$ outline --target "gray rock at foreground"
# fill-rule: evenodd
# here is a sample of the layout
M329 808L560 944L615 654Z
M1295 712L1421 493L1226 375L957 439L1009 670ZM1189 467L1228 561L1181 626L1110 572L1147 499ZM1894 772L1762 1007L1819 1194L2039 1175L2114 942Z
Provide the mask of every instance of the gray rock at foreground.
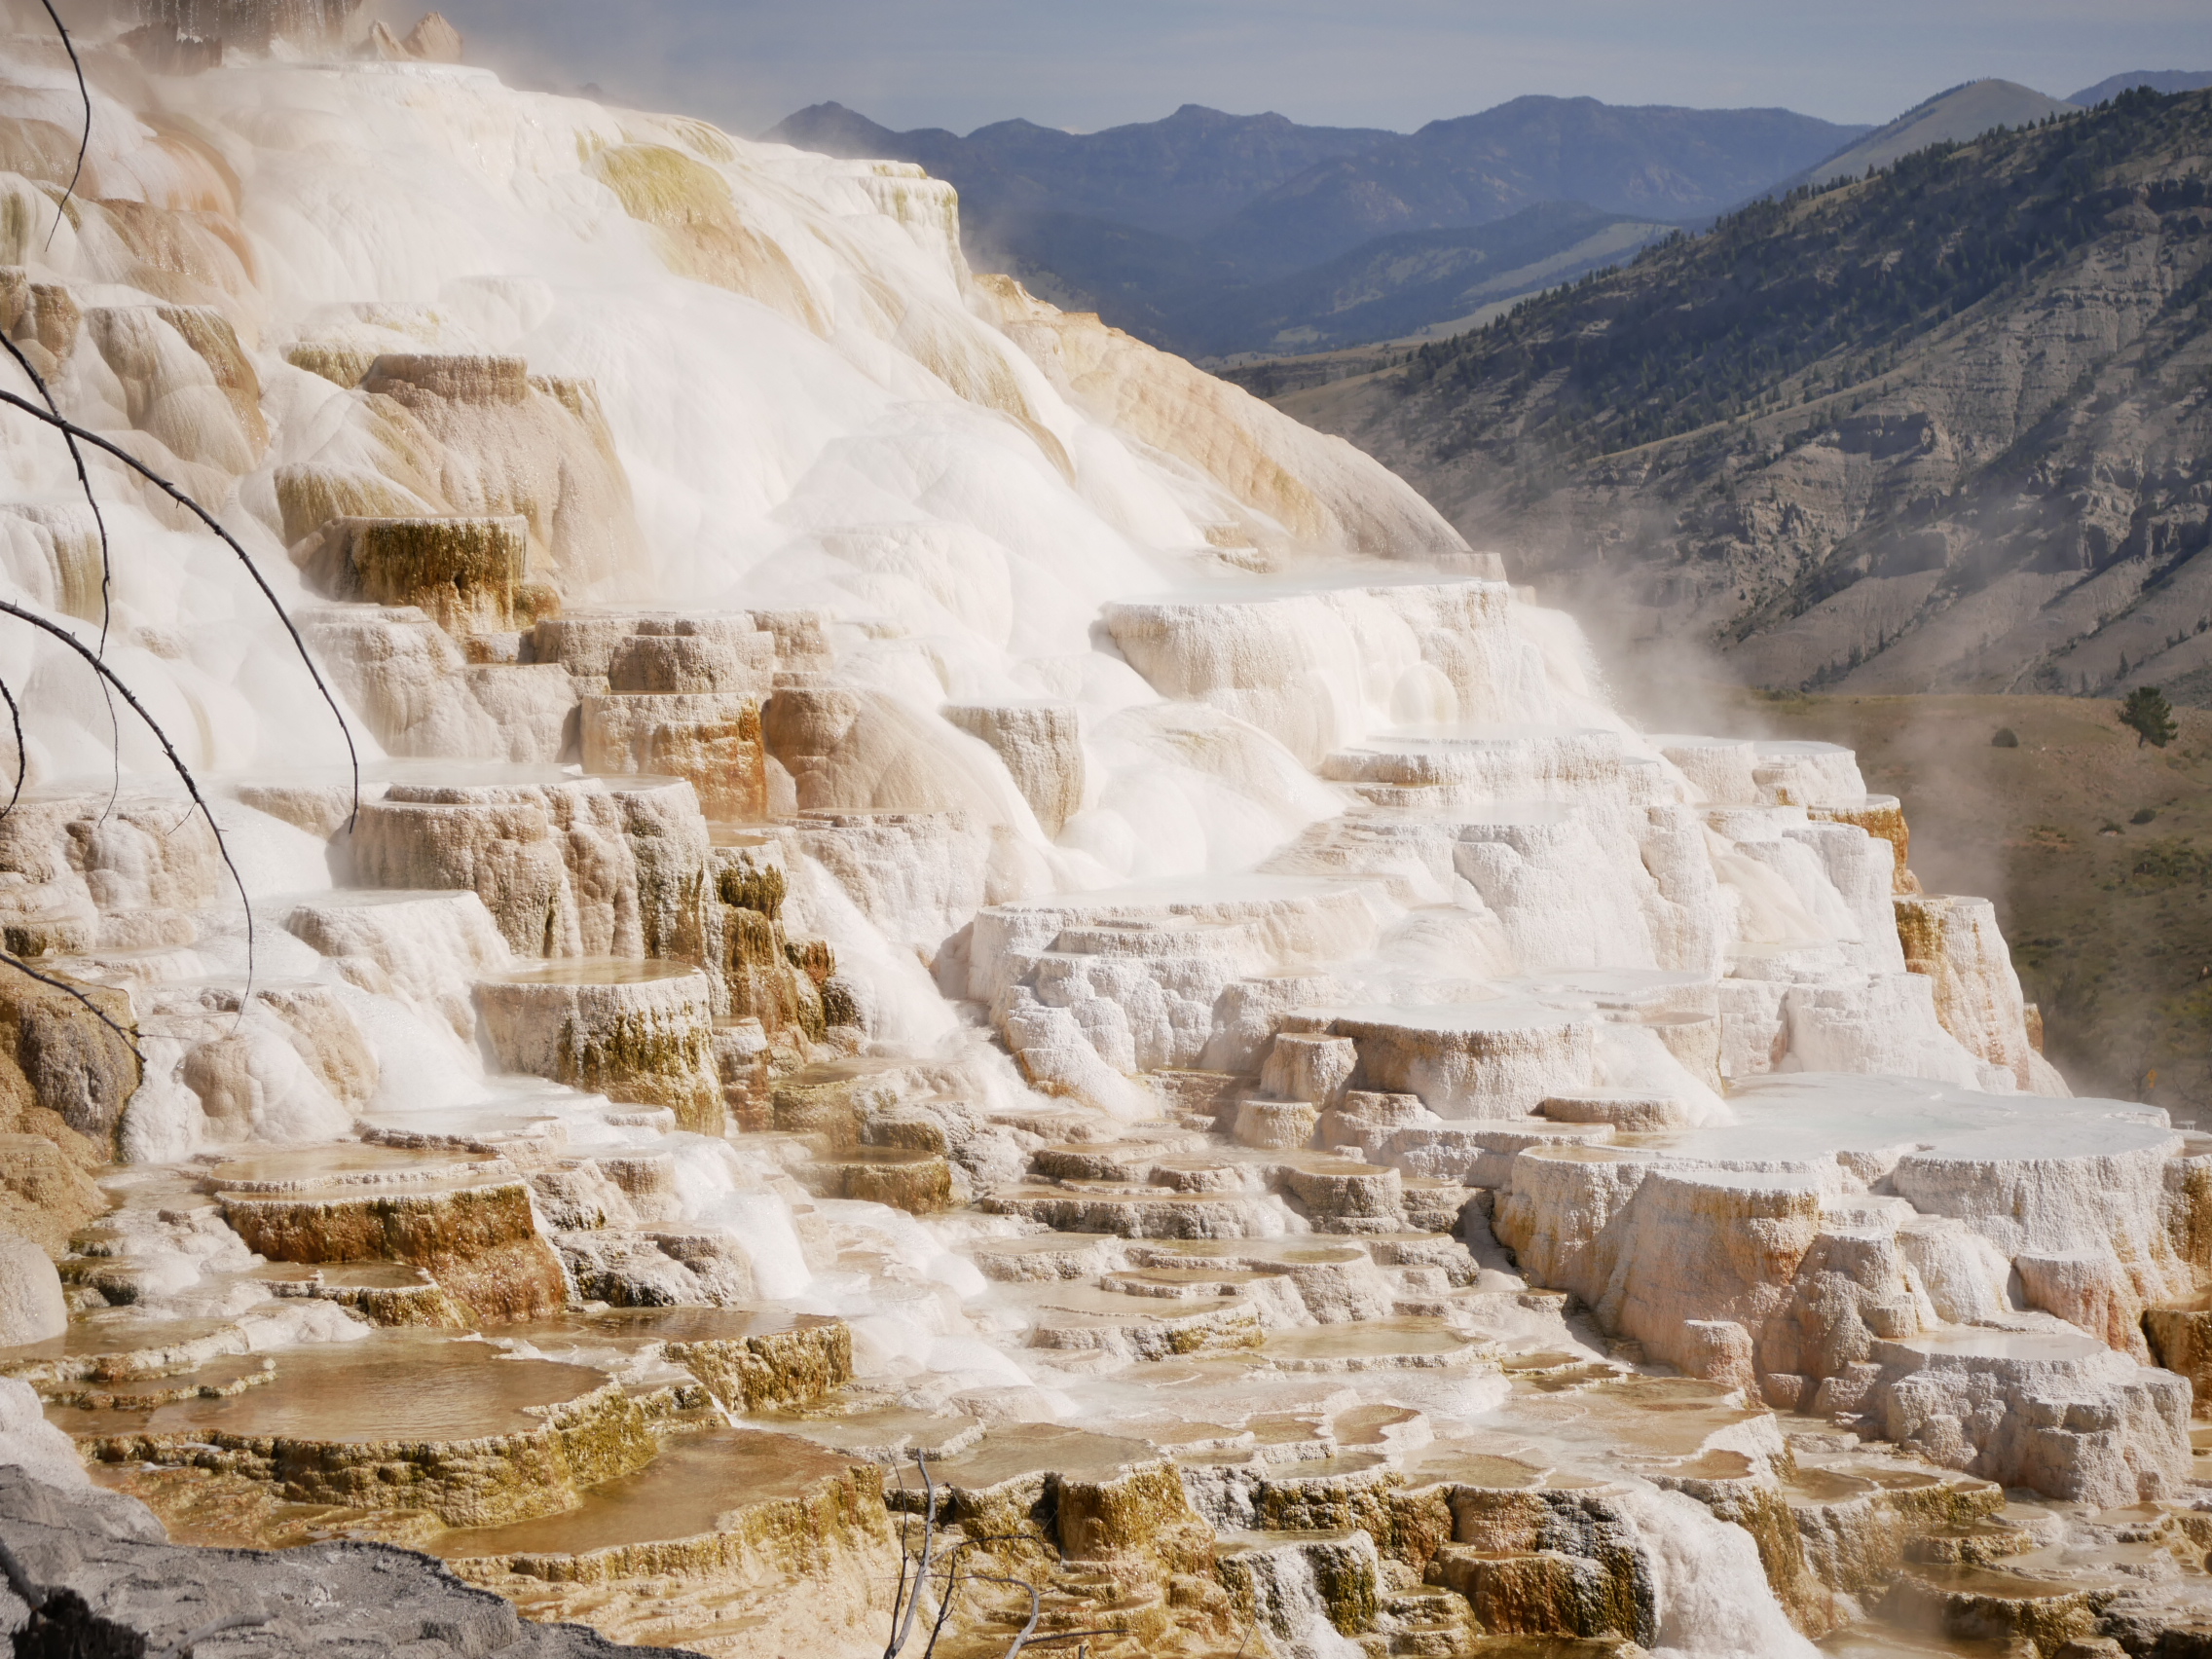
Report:
M578 1659L598 1655L663 1655L676 1659L682 1649L622 1647L577 1625L532 1625L502 1599L461 1583L431 1557L388 1545L337 1541L278 1553L170 1545L151 1511L134 1501L93 1489L68 1492L35 1479L20 1465L0 1466L0 1567L11 1588L0 1588L0 1624L19 1659L149 1659L170 1652L205 1659L355 1655L420 1659L498 1655L505 1659ZM44 1605L34 1616L22 1594L27 1589Z

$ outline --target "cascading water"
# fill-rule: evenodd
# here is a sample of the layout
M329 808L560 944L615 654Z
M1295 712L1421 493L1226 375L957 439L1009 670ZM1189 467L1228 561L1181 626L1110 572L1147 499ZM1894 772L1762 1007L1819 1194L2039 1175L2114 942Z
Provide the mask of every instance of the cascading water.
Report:
M1337 1628L1316 1564L1318 1557L1333 1578L1374 1576L1376 1566L1371 1545L1365 1551L1332 1541L1320 1547L1280 1544L1260 1533L1248 1537L1251 1546L1232 1554L1226 1575L1239 1601L1238 1612L1253 1635L1285 1659L1351 1659L1365 1651Z
M1791 1624L1769 1584L1752 1537L1743 1530L1718 1521L1708 1508L1677 1493L1627 1487L1615 1501L1634 1524L1637 1542L1650 1569L1656 1615L1659 1659L1812 1659L1817 1650Z

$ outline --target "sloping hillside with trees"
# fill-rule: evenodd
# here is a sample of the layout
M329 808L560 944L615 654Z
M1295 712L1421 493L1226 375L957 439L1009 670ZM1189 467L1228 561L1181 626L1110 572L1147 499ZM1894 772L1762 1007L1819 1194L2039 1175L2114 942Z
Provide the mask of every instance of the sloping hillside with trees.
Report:
M1885 690L2103 691L2161 681L2178 701L2212 702L2212 94L2138 92L2086 112L1916 153L1876 175L1751 204L1698 237L1681 236L1387 369L1280 398L1285 407L1374 451L1430 495L1472 538L1505 551L1517 573L1630 637L1689 638L1713 645L1758 684Z

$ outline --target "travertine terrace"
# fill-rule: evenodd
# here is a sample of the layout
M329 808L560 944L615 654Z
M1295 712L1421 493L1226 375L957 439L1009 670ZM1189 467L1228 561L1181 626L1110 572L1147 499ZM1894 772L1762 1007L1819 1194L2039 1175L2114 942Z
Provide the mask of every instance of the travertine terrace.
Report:
M505 89L434 18L403 34L349 8L208 0L87 27L95 119L75 195L76 85L35 8L0 55L0 325L66 412L208 502L265 573L342 698L363 757L360 791L284 632L219 542L94 453L112 571L59 438L0 411L0 574L9 598L103 645L203 779L253 914L150 744L50 642L0 631L0 676L22 702L26 791L0 822L0 1533L39 1595L173 1642L196 1543L327 1551L345 1598L384 1571L461 1610L423 1624L435 1651L524 1651L506 1612L729 1657L881 1652L904 1551L937 1550L921 1629L960 1570L942 1650L998 1655L1029 1613L1105 1655L1549 1655L2199 1651L2212 1641L2212 1509L2193 1460L2196 1389L2212 1378L2212 1143L2132 1103L2076 1098L2044 1059L1988 903L1920 890L1899 802L1871 794L1842 749L1642 730L1575 631L1378 466L1188 366L962 265L952 193L904 165L830 162L671 118ZM340 1622L300 1588L299 1555L228 1556L212 1615L307 1652Z

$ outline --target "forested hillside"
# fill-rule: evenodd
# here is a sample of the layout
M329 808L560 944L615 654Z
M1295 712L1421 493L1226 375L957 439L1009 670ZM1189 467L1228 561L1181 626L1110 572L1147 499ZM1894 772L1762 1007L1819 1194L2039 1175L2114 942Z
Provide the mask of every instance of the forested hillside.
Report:
M1471 536L1506 550L1515 568L1633 633L1702 638L1760 683L1882 689L2107 690L2152 679L2199 701L2212 692L2212 560L2203 559L2212 501L2212 94L2136 92L2078 115L1920 151L1874 176L1758 203L1612 270L1530 301L1483 329L1422 350L1402 366L1284 398L1285 406L1370 448L1429 493Z

